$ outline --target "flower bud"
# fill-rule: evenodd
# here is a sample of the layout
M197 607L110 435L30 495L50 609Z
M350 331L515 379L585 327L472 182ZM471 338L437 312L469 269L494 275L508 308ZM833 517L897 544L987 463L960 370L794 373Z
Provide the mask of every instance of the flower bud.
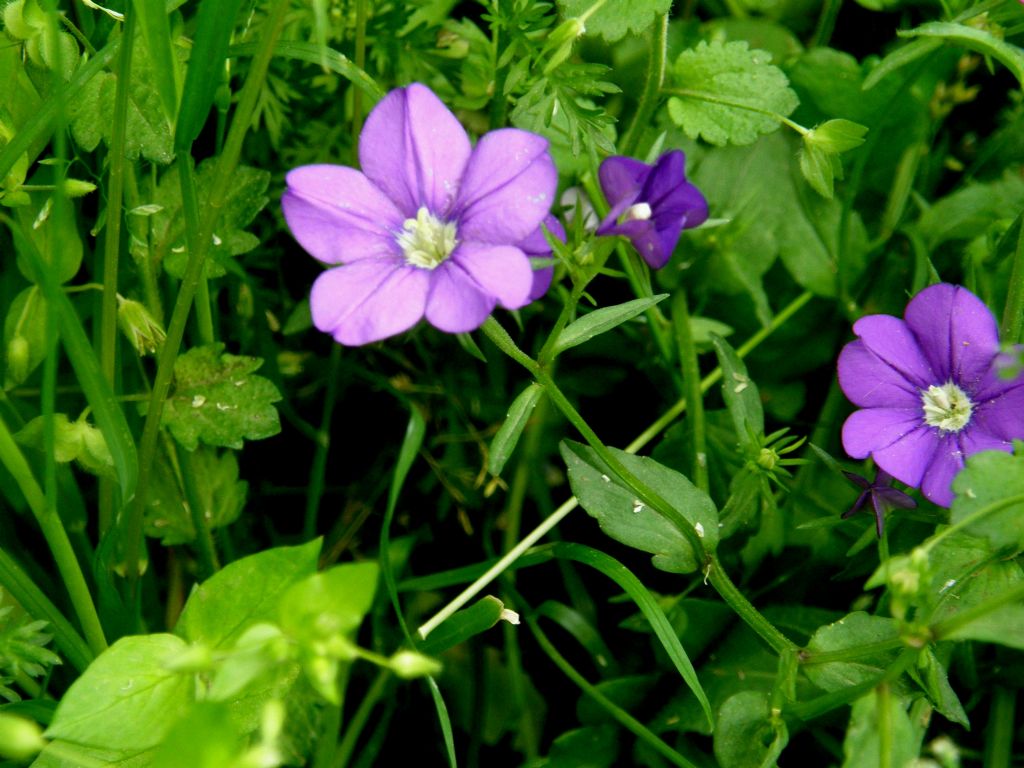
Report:
M96 190L96 185L86 181L68 178L63 180L62 187L63 191L68 197L73 198L81 197Z
M389 659L388 666L397 676L406 679L438 674L442 670L442 665L434 659L413 651L403 650L396 653Z
M20 761L27 760L45 748L46 742L42 736L42 731L38 724L28 719L0 712L0 755L8 759Z
M26 379L30 371L31 356L28 340L19 334L13 336L8 343L6 359L7 366L6 375L7 380L14 384L20 384Z
M155 353L166 337L166 333L162 327L141 303L118 296L118 318L122 331L140 355L151 354Z

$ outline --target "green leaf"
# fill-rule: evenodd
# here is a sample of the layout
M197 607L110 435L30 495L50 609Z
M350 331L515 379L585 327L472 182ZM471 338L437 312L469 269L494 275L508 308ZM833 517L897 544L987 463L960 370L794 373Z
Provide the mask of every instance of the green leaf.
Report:
M458 611L442 623L417 645L419 651L429 655L437 655L496 625L505 609L502 601L495 597L489 595L482 598L468 608Z
M175 631L191 643L201 643L213 648L226 647L239 638L247 628L259 622L276 620L280 601L285 592L293 585L316 571L321 542L317 539L297 547L279 547L261 552L231 563L194 589L185 606Z
M241 6L241 0L204 0L200 3L196 19L196 31L188 65L173 141L174 149L179 152L187 150L198 136L206 120L217 90L225 80L225 70L224 65L232 32Z
M243 447L243 439L261 439L277 434L280 430L279 416L272 404L281 399L278 390L270 380L253 374L262 364L261 359L222 353L224 344L214 344L192 349L176 358L174 368L174 387L163 410L162 423L188 450L194 450L200 440L210 445L237 448Z
M998 38L986 29L950 22L928 22L912 30L899 32L900 37L912 37L935 38L958 45L996 59L1006 66L1017 79L1019 84L1024 88L1024 53L1021 49Z
M587 314L568 325L561 333L555 346L555 353L559 354L572 347L582 344L598 335L606 332L642 313L666 298L669 294L659 294L650 297L636 299L614 306L601 308Z
M18 270L31 282L41 284L40 274L32 263L36 253L48 271L47 278L62 284L71 280L79 271L83 257L83 246L73 208L67 204L54 206L52 196L33 195L33 200L38 206L26 206L18 208L16 214L22 226L22 231L31 238L33 249L32 255L15 239ZM38 173L31 178L34 183L52 183L52 174Z
M843 745L844 759L842 768L876 768L880 765L901 766L911 765L919 755L918 742L904 703L900 698L889 694L891 699L888 709L888 722L884 725L880 723L879 694L872 692L854 702ZM891 751L884 764L881 755L882 742L880 733L883 726L891 732Z
M161 742L173 723L185 713L194 700L195 684L191 676L169 671L167 664L174 657L187 649L186 643L178 637L168 634L124 637L99 656L71 686L64 695L45 734L48 739L58 739L104 749L141 751L155 746Z
M233 765L244 753L244 745L233 718L230 707L225 702L201 701L196 704L187 716L175 723L153 757L152 768L180 768L185 765L191 768L222 768Z
M220 452L200 445L193 454L191 465L197 494L202 503L201 513L212 530L235 522L244 507L249 484L239 479L238 460L232 451ZM147 497L148 504L145 513L145 531L148 536L160 539L165 546L178 545L195 541L196 536L191 513L188 508L184 491L169 460L161 460L156 463L151 478L152 488Z
M178 89L176 81L178 73L177 62L172 53L170 28L167 5L163 0L133 0L133 6L139 20L142 37L146 44L148 58L152 63L151 70L155 89L159 94L168 126L174 122L177 113Z
M922 213L917 225L927 244L928 250L934 250L941 244L950 240L972 239L987 233L990 227L998 221L1014 219L1024 207L1024 180L1016 173L1007 170L1002 177L986 183L972 183L939 200Z
M1024 651L1024 605L1006 605L992 611L949 633L945 638L955 640L973 640L997 644Z
M853 149L864 143L864 135L869 131L867 127L845 119L834 119L825 122L811 130L804 139L807 144L817 146L828 153L842 153Z
M141 34L135 38L130 77L124 151L127 159L136 160L141 156L153 162L168 164L173 158L171 125L156 83L164 78L156 75ZM87 82L82 91L67 104L73 139L84 149L91 152L103 141L109 147L113 137L113 121L109 118L114 112L115 96L119 74L113 72L103 72Z
M585 34L599 35L608 42L615 42L630 34L640 34L654 24L657 15L668 13L672 4L671 0L608 0L591 13L587 13L597 4L597 0L558 0L558 5L564 18L578 18L586 16L585 25Z
M751 768L755 766L773 766L788 742L788 732L780 717L775 723L770 718L768 698L763 692L747 691L736 694L725 701L718 712L717 727L714 736L714 754L721 768Z
M770 62L772 57L766 51L750 50L746 42L738 41L725 43L701 41L696 48L683 52L674 64L673 73L677 88L672 90L668 105L670 117L692 139L700 138L719 146L731 143L741 145L753 143L759 135L774 131L780 126L780 117L786 117L798 106L799 101L784 73Z
M861 610L817 630L807 645L809 653L846 650L896 639L899 633L898 623L894 619L869 615ZM881 675L886 667L896 656L897 648L866 654L855 661L836 661L814 664L813 659L804 666L804 671L813 682L825 691L835 691L871 680Z
M574 729L561 734L552 742L550 750L543 764L549 768L610 768L618 764L619 750L619 740L616 728L612 724Z
M887 55L873 68L865 79L863 85L864 90L872 89L879 83L886 79L890 74L931 53L942 46L942 41L934 38L921 38L913 41L896 49Z
M687 537L668 520L636 499L636 495L604 463L591 448L565 440L561 446L561 453L568 467L570 484L581 505L591 516L595 517L606 534L619 542L652 554L654 567L673 573L689 573L702 566ZM671 503L676 512L694 527L707 552L713 552L718 542L718 517L713 501L684 476L646 457L640 457L612 448L611 453L635 477Z
M250 251L259 244L259 240L245 229L268 202L266 192L271 177L268 171L241 165L234 170L230 191L214 227L213 242L207 250L208 257L204 267L207 278L221 277L234 266L233 257ZM179 279L183 277L188 259L187 241L177 164L162 175L153 203L161 208L152 217L152 239L154 250L161 256L166 272ZM201 210L208 206L217 166L215 158L199 164L195 178L198 203Z
M931 646L923 648L916 666L907 670L927 694L936 710L949 720L970 729L968 717L959 698L950 685L946 668L936 656ZM1024 622L1020 628L1024 630Z
M842 178L842 167L838 157L816 146L804 144L798 154L801 171L804 177L814 190L827 199L832 199L834 192L834 178Z
M732 347L724 339L714 334L710 334L723 375L722 393L741 444L752 449L760 449L760 444L756 438L764 433L764 413L758 388L749 376L745 364Z
M527 423L543 392L542 386L532 382L518 395L509 408L506 418L492 440L488 456L488 472L495 476L499 476L508 459L514 450Z
M987 451L968 457L964 468L953 481L953 489L957 495L952 505L950 523L958 524L985 508L1003 504L1013 497L1023 497L967 526L966 532L972 535L986 538L996 550L1007 546L1018 552L1024 548L1024 455L1018 442L1017 453L1009 454L999 451Z

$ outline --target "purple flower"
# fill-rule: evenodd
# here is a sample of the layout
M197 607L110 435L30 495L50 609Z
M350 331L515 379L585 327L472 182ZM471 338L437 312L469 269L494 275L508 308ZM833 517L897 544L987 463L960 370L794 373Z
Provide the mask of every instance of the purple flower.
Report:
M881 538L884 528L884 518L887 510L896 507L904 509L912 509L917 507L917 503L906 494L892 487L891 483L893 478L882 469L877 469L874 481L870 483L866 478L851 472L843 471L844 475L863 490L852 507L842 515L843 520L850 517L863 508L870 499L875 516L877 537Z
M362 345L406 331L423 318L447 333L467 332L479 327L497 305L512 309L528 304L534 279L529 259L517 244L536 232L550 209L558 178L545 138L518 129L501 129L484 135L474 147L456 118L426 86L415 84L391 91L368 116L358 144L362 171L335 165L308 165L290 171L281 206L294 237L312 256L333 267L319 276L313 286L310 301L314 324L344 345Z
M653 167L628 157L612 156L604 160L599 170L600 183L611 209L597 230L598 235L623 235L629 238L636 250L652 268L659 269L668 262L683 229L696 227L708 219L708 205L701 192L685 177L685 156L682 151L674 150L662 155Z
M848 398L863 410L855 411L842 426L843 447L851 457L862 459L871 456L878 467L908 486L920 487L925 497L947 508L954 499L950 484L968 456L983 450L1011 451L1013 438L1024 438L1024 376L1008 380L1000 378L994 364L999 348L996 320L982 301L963 287L940 283L922 290L908 303L903 320L885 314L862 317L852 327L859 338L843 347L838 364L839 384Z

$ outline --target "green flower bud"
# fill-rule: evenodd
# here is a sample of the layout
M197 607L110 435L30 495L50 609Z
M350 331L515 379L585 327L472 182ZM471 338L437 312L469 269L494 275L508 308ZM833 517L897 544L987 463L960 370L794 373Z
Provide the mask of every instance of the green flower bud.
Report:
M122 331L140 355L154 354L166 338L166 333L162 327L141 303L118 296L118 320Z
M12 337L8 343L6 360L7 364L6 379L13 384L20 384L26 379L29 373L31 358L28 340L19 334Z
M0 712L0 754L5 758L18 761L27 760L41 751L47 745L42 736L42 730L37 723L24 718Z
M68 178L63 180L62 189L67 196L73 198L81 197L96 190L96 185L86 181Z
M396 653L389 659L388 666L397 676L406 679L438 674L443 666L436 660L413 651L405 650Z

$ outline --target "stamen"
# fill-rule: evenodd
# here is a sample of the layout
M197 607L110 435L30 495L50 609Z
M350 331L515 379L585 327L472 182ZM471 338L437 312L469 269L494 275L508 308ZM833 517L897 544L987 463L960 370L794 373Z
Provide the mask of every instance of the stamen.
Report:
M936 427L944 432L958 432L965 428L970 421L974 405L966 393L951 380L940 386L933 385L921 392L921 397L925 423L930 426Z
M396 239L403 252L406 261L409 265L424 269L433 270L447 259L455 249L458 243L456 236L456 223L440 221L424 206L419 208L416 218L406 219L403 223L403 231L397 234Z

